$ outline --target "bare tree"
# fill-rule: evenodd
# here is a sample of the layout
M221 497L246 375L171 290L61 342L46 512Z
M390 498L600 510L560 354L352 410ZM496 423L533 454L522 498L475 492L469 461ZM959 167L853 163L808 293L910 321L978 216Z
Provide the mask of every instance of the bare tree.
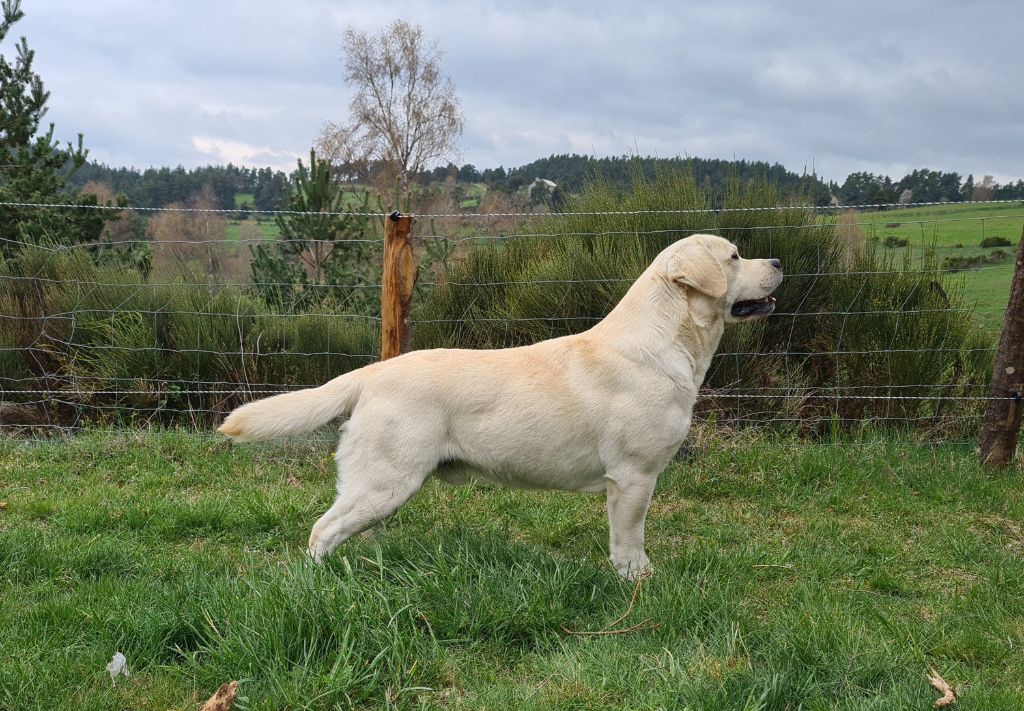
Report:
M376 36L349 27L344 34L345 81L355 89L347 123L328 122L322 128L317 141L318 152L347 167L362 165L385 169L383 179L398 188L398 200L408 203L411 182L429 163L455 155L456 143L464 128L464 120L453 83L439 68L440 52L436 43L425 38L421 27L402 20L396 20Z
M993 199L996 191L999 187L993 176L989 175L985 175L981 183L974 186L971 197L972 201L989 201Z
M191 197L187 207L199 210L195 212L177 211L187 206L174 202L166 206L173 209L159 213L150 219L146 232L154 247L153 266L155 272L163 278L168 278L192 271L205 276L214 282L222 278L222 261L229 251L237 251L237 244L232 244L227 237L227 220L219 213L203 212L217 208L216 196L208 185Z

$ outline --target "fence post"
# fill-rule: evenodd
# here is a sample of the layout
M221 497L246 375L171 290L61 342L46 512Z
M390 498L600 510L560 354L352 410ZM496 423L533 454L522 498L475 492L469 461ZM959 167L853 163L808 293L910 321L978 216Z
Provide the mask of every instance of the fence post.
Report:
M412 224L412 217L395 211L385 220L385 231L381 299L381 361L408 351L411 345L411 312L413 292L417 276L417 271L410 240Z
M1007 466L1013 460L1024 413L1024 321L1024 230L1022 230L1002 333L996 357L991 385L982 425L980 444L980 455L982 464L989 468L999 468Z

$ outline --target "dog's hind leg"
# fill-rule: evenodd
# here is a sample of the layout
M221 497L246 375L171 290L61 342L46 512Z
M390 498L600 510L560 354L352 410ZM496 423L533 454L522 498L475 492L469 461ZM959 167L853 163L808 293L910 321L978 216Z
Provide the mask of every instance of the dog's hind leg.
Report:
M337 496L332 506L315 524L311 533L308 550L313 559L318 562L347 539L369 528L374 524L389 517L418 491L437 464L437 458L424 447L417 447L411 441L399 452L393 444L361 440L350 434L340 443L336 459L338 466Z
M391 516L419 490L429 471L416 473L393 470L386 472L377 470L372 473L362 473L348 477L340 483L337 497L333 505L315 524L311 533L308 550L313 559L318 562L350 537Z

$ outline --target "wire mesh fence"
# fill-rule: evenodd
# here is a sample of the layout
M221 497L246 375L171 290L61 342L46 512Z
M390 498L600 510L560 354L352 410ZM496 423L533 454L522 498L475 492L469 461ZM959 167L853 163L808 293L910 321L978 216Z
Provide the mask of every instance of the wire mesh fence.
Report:
M511 347L585 330L600 321L661 247L695 232L715 232L736 242L745 256L779 256L787 267L776 313L765 321L729 327L708 373L694 421L731 429L768 428L814 438L867 429L908 431L924 441L974 441L979 427L1014 262L1004 250L980 246L991 237L1015 237L1024 225L1024 204L1008 201L973 217L948 205L861 206L859 213L798 207L673 210L584 210L563 213L417 214L414 232L419 271L412 314L414 347ZM59 240L8 240L0 268L0 432L34 440L91 426L183 426L207 433L231 408L251 399L316 385L380 357L382 216L368 213L359 233L292 244L257 214L238 221L229 211L193 209L117 211L146 222L86 244L61 244ZM32 205L25 210L74 208Z

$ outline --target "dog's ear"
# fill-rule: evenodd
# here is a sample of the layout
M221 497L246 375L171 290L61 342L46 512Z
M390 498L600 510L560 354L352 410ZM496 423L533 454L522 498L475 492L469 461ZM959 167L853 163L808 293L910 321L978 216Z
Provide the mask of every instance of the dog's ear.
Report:
M699 242L690 240L679 245L668 261L668 275L673 281L693 288L713 298L721 298L727 292L727 284L724 270L719 261L708 248Z

